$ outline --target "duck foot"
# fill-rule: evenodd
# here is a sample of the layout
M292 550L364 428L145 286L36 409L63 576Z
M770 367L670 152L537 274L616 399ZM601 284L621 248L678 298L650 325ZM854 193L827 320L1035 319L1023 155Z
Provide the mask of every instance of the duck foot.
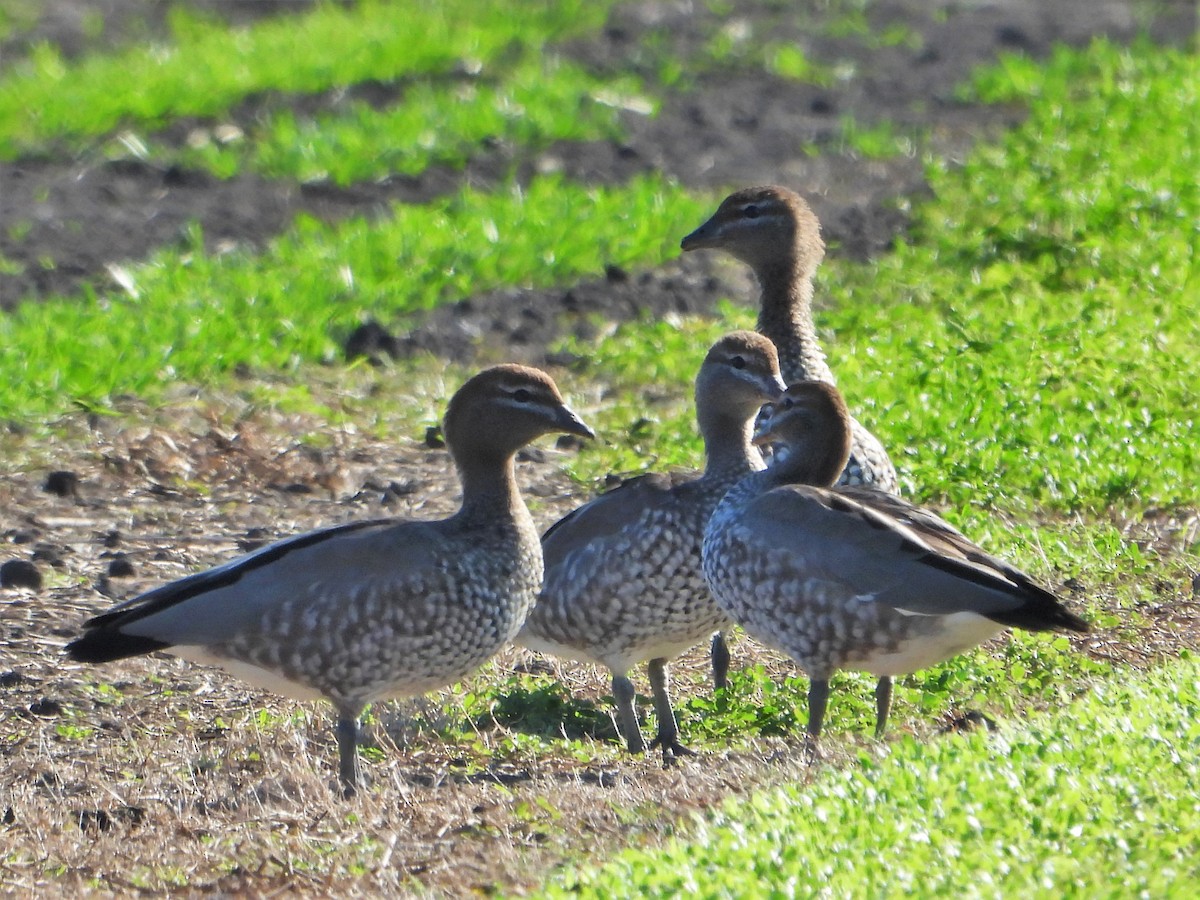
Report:
M824 758L817 737L811 734L806 734L802 750L802 756L804 763L810 766L815 766L822 762Z
M661 747L663 759L663 769L669 768L676 764L680 756L695 756L696 752L680 744L675 736L665 736L660 734L653 739L650 745L650 751Z

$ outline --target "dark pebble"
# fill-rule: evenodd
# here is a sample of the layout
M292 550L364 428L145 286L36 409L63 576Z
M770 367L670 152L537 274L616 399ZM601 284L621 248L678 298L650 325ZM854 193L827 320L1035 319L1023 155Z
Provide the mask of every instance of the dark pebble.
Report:
M377 321L371 320L355 328L343 345L344 354L348 361L361 357L378 364L383 356L395 357L398 353L399 341Z
M612 264L606 264L604 269L606 280L610 283L625 283L629 280L629 276L628 272L618 265Z
M571 450L575 451L580 450L583 446L583 439L574 435L560 435L557 439L555 445L558 450Z
M133 565L127 557L123 555L118 555L110 561L107 574L111 577L119 578L132 577L135 573L135 569Z
M42 585L42 576L36 566L28 560L9 560L0 566L0 587L22 587L40 591Z
M62 470L49 473L42 488L47 492L62 497L72 497L76 495L79 482L78 476L74 472Z
M45 717L54 717L62 714L63 710L61 703L51 698L42 698L29 706L29 711L36 716Z
M54 567L59 568L64 567L63 552L71 552L69 548L60 547L53 544L43 542L35 545L33 552L31 557L33 561L44 561Z
M125 806L116 809L111 812L102 809L88 810L75 810L80 829L85 831L94 827L101 831L107 831L113 824L120 823L135 826L141 823L145 817L145 809L141 807Z

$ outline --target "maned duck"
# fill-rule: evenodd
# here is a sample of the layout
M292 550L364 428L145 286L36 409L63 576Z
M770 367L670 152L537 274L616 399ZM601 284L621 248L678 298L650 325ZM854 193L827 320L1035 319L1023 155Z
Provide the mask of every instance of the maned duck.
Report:
M485 370L467 381L449 401L443 432L462 484L462 504L457 514L440 521L375 520L338 525L284 540L222 565L152 590L86 622L84 634L66 647L72 659L94 664L163 649L191 661L215 664L253 683L299 699L327 698L336 706L340 780L350 795L358 782L357 743L359 714L373 700L418 694L445 686L468 675L516 635L542 583L543 565L538 533L515 484L514 455L525 443L552 431L592 437L592 432L564 402L551 377L536 369L506 364Z
M819 342L812 315L813 285L812 281L825 253L818 220L806 202L796 193L779 185L742 189L728 196L705 223L681 240L682 250L722 249L751 267L759 283L761 292L758 330L773 341L778 349L782 374L788 384L808 380L836 383ZM899 492L896 470L880 441L856 420L852 418L853 440L850 457L840 477L841 484L867 484L892 493ZM726 685L729 654L723 635L716 634L712 644L714 681L719 688Z
M938 516L894 495L859 486L833 487L843 469L852 444L851 419L837 388L819 381L790 385L755 440L779 442L787 452L770 469L747 477L726 495L708 523L703 544L703 571L720 607L757 639L792 656L810 676L808 733L814 746L821 729L831 673L839 669L863 670L878 675L876 736L884 734L891 700L891 678L937 663L983 642L1006 627L1084 632L1089 626L1022 571L984 552Z
M707 518L726 491L743 477L763 467L761 456L752 443L752 423L760 407L783 391L776 350L769 340L754 332L742 331L723 336L709 351L695 382L696 410L707 459L704 474L652 474L633 479L568 514L543 536L546 583L517 641L530 649L604 665L611 671L620 728L631 753L645 750L634 707L635 690L626 672L638 662L647 659L659 732L650 747L661 747L665 763L687 750L680 745L668 690L667 662L727 622L706 589L701 569L701 542Z

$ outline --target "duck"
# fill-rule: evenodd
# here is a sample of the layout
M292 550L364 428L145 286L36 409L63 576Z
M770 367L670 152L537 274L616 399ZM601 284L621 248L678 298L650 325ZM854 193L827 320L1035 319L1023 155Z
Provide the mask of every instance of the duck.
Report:
M1009 628L1086 633L1089 624L1025 572L987 553L938 515L900 497L873 488L838 484L853 443L852 419L837 388L818 380L789 385L754 440L778 442L787 452L767 470L748 476L728 493L713 513L705 532L702 555L704 575L720 608L757 640L792 657L809 676L807 737L815 750L822 728L831 675L838 670L864 671L876 675L876 738L884 736L891 704L892 680L963 653Z
M760 287L760 310L756 329L769 338L779 350L782 375L788 384L809 380L837 384L818 338L812 313L813 279L825 253L819 220L806 201L796 192L777 184L744 188L727 196L710 218L680 241L683 252L707 249L722 250L752 268ZM881 441L856 419L852 419L853 441L850 455L838 483L870 485L893 494L900 492L897 472ZM712 637L711 650L714 683L717 688L727 688L730 653L723 632Z
M695 380L695 407L706 456L704 472L651 473L625 482L566 515L543 535L542 545L546 569L545 584L517 640L531 650L604 666L610 671L619 729L631 754L646 752L634 706L636 692L627 672L647 660L658 729L649 749L661 748L665 765L690 752L681 744L670 698L668 662L728 622L706 587L701 568L701 541L708 517L729 488L765 464L752 442L753 421L762 405L780 396L784 388L774 344L756 332L738 331L721 337L708 351Z
M339 524L282 540L223 564L153 589L88 620L65 651L72 660L95 665L161 650L190 661L219 666L251 683L299 700L326 699L335 707L340 782L346 797L354 794L360 782L357 750L360 714L375 700L422 694L449 685L469 675L516 636L542 585L543 563L538 531L516 484L514 458L520 448L551 432L594 438L593 430L567 405L549 374L519 364L488 367L465 382L449 401L442 431L463 489L458 512L442 520L377 519Z

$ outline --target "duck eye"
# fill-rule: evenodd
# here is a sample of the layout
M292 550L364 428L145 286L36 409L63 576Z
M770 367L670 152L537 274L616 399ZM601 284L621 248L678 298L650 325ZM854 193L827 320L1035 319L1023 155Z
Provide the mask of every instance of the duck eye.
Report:
M527 389L519 388L512 395L514 400L519 403L527 403L532 399L532 395Z
M778 404L780 408L785 409L791 409L796 405L792 398L783 398Z
M738 369L744 369L746 366L745 358L739 355L733 357L730 362L733 368Z
M758 206L754 204L751 204L743 208L743 217L749 219L754 219L758 218L760 214L760 210Z

